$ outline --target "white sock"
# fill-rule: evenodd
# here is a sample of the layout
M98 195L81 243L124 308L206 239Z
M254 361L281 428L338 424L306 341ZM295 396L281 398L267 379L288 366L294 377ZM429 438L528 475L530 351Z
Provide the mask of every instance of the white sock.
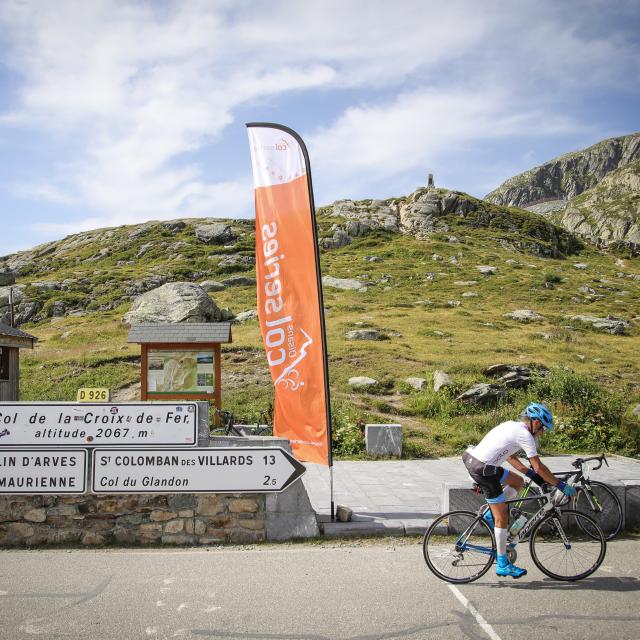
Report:
M503 487L503 491L506 500L511 500L516 498L518 491L513 487L509 485L507 485Z
M505 555L506 553L508 532L507 528L497 528L497 526L494 530L495 533L497 550L498 555Z

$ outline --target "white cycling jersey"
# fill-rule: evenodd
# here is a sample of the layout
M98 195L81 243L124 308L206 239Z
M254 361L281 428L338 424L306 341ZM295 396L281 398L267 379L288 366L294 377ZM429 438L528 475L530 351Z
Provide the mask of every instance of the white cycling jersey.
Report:
M538 455L536 440L528 430L525 423L518 421L507 421L498 425L488 432L478 445L468 450L474 458L484 463L496 466L500 465L511 456L521 450L530 458Z

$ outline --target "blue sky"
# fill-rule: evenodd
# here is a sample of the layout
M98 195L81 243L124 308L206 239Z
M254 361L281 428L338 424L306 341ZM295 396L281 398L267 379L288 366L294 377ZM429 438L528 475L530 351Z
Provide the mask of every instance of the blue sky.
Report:
M412 192L433 172L437 184L481 197L511 176L565 152L585 147L602 139L640 130L640 2L632 1L429 1L397 0L284 1L200 0L129 2L119 0L0 0L0 256L83 230L180 217L253 217L250 156L244 122L275 121L297 129L309 147L317 206L342 198L385 198Z

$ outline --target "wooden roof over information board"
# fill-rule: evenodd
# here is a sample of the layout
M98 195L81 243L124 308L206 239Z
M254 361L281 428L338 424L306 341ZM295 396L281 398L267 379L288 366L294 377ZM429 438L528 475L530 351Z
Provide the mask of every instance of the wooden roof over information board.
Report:
M141 344L164 343L170 344L192 343L231 343L231 322L220 322L218 323L182 323L142 324L132 325L128 337L128 342Z

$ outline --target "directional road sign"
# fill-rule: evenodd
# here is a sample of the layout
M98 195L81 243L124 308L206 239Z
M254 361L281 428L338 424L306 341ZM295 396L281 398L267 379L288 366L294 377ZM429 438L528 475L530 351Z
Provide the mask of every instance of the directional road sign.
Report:
M229 448L161 449L94 449L93 455L92 491L96 493L248 493L279 492L287 488L305 472L306 468L282 448L233 447Z
M86 465L87 459L86 450L82 449L68 450L58 448L54 449L0 449L0 494L81 494L85 492L86 482Z
M13 403L0 403L0 447L21 446L120 446L197 445L197 406L195 402L144 403Z

